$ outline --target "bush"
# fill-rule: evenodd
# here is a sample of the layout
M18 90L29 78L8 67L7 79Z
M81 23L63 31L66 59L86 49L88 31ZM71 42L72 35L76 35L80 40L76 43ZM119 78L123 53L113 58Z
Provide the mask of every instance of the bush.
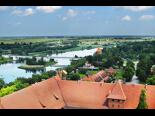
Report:
M70 80L80 80L80 75L76 73L69 73L71 74L67 75L67 79Z

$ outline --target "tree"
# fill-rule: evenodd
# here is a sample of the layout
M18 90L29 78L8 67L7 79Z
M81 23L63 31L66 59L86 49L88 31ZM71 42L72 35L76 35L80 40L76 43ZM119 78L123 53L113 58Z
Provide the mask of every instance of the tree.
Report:
M123 77L125 78L127 82L131 81L135 71L134 64L132 61L127 61L127 64L125 68L124 69Z
M0 89L5 86L5 82L4 82L3 78L0 78Z
M90 55L86 57L86 59L89 63L93 63L93 56Z
M130 82L131 81L134 74L134 72L133 68L132 68L128 66L126 67L125 67L124 71L123 76L127 82Z
M117 61L117 64L119 68L123 67L123 63L124 63L122 58L119 57Z
M20 90L30 85L27 83L23 83L20 81L15 81L14 84L16 88L16 91Z
M64 69L69 73L71 73L73 70L73 66L69 65L71 66L68 66Z
M149 76L151 73L151 68L153 63L150 58L151 57L147 56L145 57L139 61L138 65L137 63L137 68L136 75L137 75L139 80L142 82L146 82L146 80Z
M136 74L138 77L138 78L141 82L145 82L147 78L147 75L145 70L143 69L137 69Z
M146 83L150 85L155 85L155 75L154 75L151 77L147 78Z
M138 109L147 109L148 107L146 100L146 91L143 89L142 89L139 102L137 110Z
M5 87L7 88L2 88L0 91L0 97L2 97L6 95L10 94L16 91L16 86L14 85L10 86Z
M133 68L135 71L135 66L134 68L135 64L130 60L127 61L127 66Z
M71 74L67 75L67 79L70 80L79 80L80 79L80 75L76 73L69 73Z

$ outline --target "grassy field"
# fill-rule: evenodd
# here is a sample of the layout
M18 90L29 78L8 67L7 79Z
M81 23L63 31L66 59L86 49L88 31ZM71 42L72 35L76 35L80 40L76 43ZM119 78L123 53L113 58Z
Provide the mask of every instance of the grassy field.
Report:
M17 42L18 43L28 43L33 42L31 43L45 42L51 42L58 41L58 39L54 39L44 38L36 38L30 39L32 38L29 38L25 39L0 39L0 44L2 42L6 44L13 44Z

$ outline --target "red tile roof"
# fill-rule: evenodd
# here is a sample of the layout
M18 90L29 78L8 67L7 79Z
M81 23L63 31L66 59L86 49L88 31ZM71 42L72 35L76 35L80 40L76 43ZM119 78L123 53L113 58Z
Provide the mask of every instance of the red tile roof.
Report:
M93 82L81 81L75 82L77 81L71 81L63 80L58 82L60 86L61 91L64 98L65 102L67 105L68 106L76 106L91 108L104 108L104 105L103 105L106 100L106 97L109 91L112 87L113 84L105 83L99 83Z
M149 110L150 109L155 109L155 86L151 85L147 85L146 88L147 102Z
M53 78L47 80L34 84L33 85L19 91L15 92L14 93L1 98L1 102L4 108L10 109L14 108L13 109L19 108L20 109L26 109L30 108L31 109L35 108L39 109L44 108L60 108L64 106L64 104L62 96L58 86L57 81ZM58 99L58 100L55 98L56 96Z
M145 86L140 84L124 84L120 82L114 83L92 82L82 81L78 81L60 80L56 78L50 78L50 79L34 84L33 85L9 95L5 96L1 98L0 107L0 108L11 109L28 109L26 108L35 109L33 108L38 109L46 108L55 109L53 108L59 109L66 106L70 107L85 108L97 108L106 109L108 108L106 104L108 98L118 99L125 100L124 105L124 109L136 109L138 105L141 92L141 90L146 87ZM148 108L153 109L155 109L155 86L148 85L146 86L147 94L147 100Z
M136 109L139 103L139 99L140 97L141 91L144 87L144 85L138 84L122 84L122 86L124 93L126 96L125 104L124 108L127 109Z
M105 71L103 70L99 71L97 74L89 75L87 76L82 79L84 81L91 81L100 82L101 80L105 80L104 79L107 75Z
M122 82L120 81L119 81L116 83L115 84L112 89L110 93L107 98L113 99L126 100L126 97L123 90L122 86Z
M1 97L0 99L0 109L3 109L3 107L1 103Z

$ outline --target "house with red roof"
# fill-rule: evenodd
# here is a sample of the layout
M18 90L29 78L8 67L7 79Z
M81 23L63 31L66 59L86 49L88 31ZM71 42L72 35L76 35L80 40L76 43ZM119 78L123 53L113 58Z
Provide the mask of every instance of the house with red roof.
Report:
M99 81L107 82L109 80L110 76L114 75L116 72L116 70L111 67L112 68L110 68L106 70L102 70L97 73L98 74L88 75L81 80L85 81L90 81L101 82Z
M32 85L28 87L13 93L0 98L0 109L71 109L78 109L112 109L136 109L139 103L140 96L141 92L142 89L146 89L146 100L148 107L148 109L155 109L155 86L151 85L135 84L125 84L121 82L123 81L118 81L115 83L92 82L84 81L79 81L63 80L59 77L55 77L48 79L38 83Z

